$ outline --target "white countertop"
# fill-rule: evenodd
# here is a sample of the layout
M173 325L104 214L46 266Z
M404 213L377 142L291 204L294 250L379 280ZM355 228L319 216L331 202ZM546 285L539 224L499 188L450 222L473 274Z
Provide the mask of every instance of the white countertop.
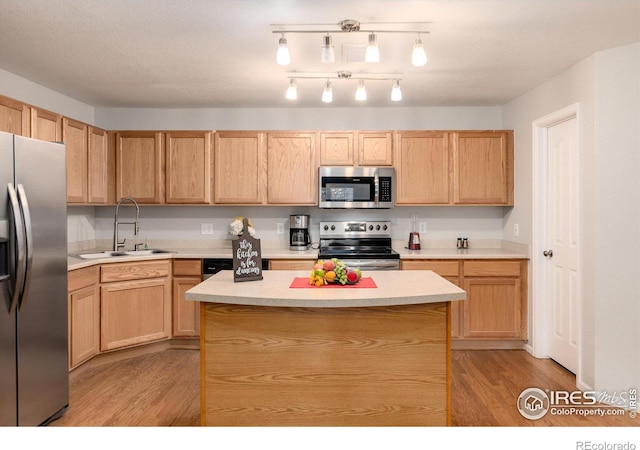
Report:
M377 288L339 287L323 287L293 288L289 287L295 277L309 278L309 271L262 271L263 280L234 282L233 271L222 271L185 292L185 300L242 305L287 307L311 307L315 308L334 307L367 307L433 303L466 299L466 292L431 271L384 271L368 272L363 276L370 276L376 284Z

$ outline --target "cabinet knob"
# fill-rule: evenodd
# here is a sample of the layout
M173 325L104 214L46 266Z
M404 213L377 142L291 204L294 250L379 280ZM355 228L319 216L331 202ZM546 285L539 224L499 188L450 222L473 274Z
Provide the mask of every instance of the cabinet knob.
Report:
M551 258L552 256L553 258L553 251L551 250L547 250L543 251L543 256Z

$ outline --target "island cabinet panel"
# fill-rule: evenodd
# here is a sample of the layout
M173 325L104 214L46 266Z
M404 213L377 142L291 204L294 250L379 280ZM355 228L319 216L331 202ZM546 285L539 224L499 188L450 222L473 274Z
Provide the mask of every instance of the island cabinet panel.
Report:
M174 337L192 337L200 335L200 311L199 302L193 301L186 301L183 294L189 289L199 284L202 280L202 259L177 259L173 261L173 272L172 295L173 308L172 321L172 333Z
M99 353L100 323L100 300L98 286L97 266L70 271L68 277L68 288L69 292L68 303L68 317L69 337L68 341L69 363L69 368L72 369Z
M312 205L317 204L318 166L318 160L316 148L317 132L298 132L294 133L276 132L269 132L267 148L267 204L277 204Z
M169 338L171 334L171 293L170 260L161 260L132 263L120 263L101 265L101 300L101 334L100 345L101 351L105 351Z
M223 131L214 133L214 161L213 165L214 203L219 204L263 204L265 200L266 166L266 135L262 132L240 131Z
M211 426L446 426L450 421L450 362L447 303L360 308L291 308L230 305L202 302L201 369L201 424Z
M130 197L141 203L157 204L164 202L164 150L164 141L161 132L147 131L116 132L115 142L116 148L116 200L125 197Z
M212 133L199 131L191 132L186 131L182 132L166 132L166 203L185 204L205 204L210 203L211 195L211 159Z
M28 137L30 136L30 115L29 117L30 110L29 106L23 103L4 96L0 96L0 131Z
M395 140L396 196L396 204L449 204L451 199L450 188L450 156L448 139L449 135L445 132L408 131L395 133Z
M312 267L317 261L317 259L271 259L269 262L269 270L307 270L311 271Z

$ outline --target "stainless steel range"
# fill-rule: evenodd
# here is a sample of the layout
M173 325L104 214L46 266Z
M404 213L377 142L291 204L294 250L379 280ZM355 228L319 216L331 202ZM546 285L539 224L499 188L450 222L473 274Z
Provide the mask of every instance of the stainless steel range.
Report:
M399 254L392 249L391 228L391 221L339 221L337 222L320 222L319 259L326 259L337 258L343 261L350 267L365 270L399 270Z

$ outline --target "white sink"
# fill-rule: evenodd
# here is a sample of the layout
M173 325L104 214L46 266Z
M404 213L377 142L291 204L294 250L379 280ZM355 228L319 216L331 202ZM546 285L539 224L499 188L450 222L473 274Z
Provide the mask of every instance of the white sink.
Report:
M156 254L169 253L173 253L171 252L166 250L152 249L146 249L142 250L139 250L127 251L123 253L130 256L140 256Z
M122 251L108 251L75 255L72 255L79 258L84 259L98 259L118 257L127 256L144 256L148 255L168 253L172 253L171 251L156 249L146 249L142 250Z
M122 252L106 251L105 252L91 253L86 254L74 255L82 259L94 259L107 258L121 256L125 256L126 253Z

